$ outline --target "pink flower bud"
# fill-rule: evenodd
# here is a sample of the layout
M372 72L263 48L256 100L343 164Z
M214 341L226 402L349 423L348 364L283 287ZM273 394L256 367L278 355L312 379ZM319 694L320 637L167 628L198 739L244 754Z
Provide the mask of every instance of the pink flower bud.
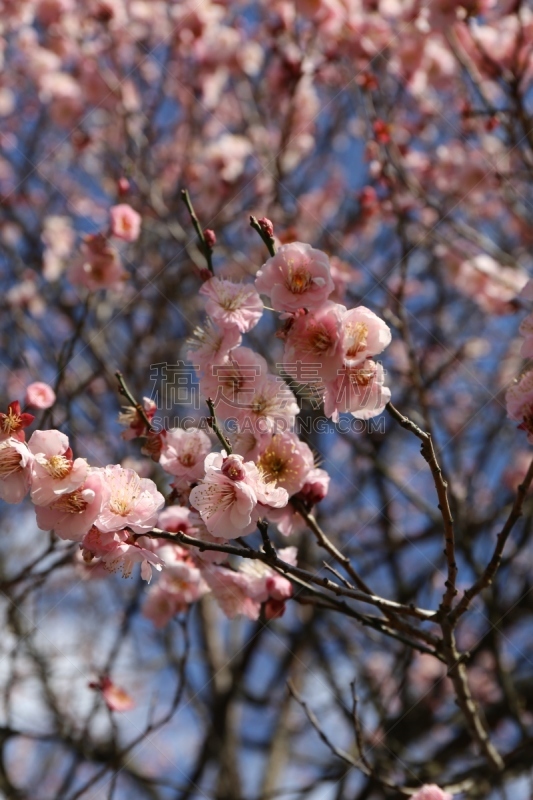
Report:
M125 177L121 177L117 182L117 188L119 195L123 196L129 192L130 188L130 184L129 180Z
M242 464L242 458L232 455L231 455L224 459L221 471L224 475L234 481L243 481L247 475Z
M263 217L257 220L262 230L267 236L272 237L274 236L274 230L273 223L267 217Z
M25 398L25 405L42 410L50 408L55 403L56 397L55 393L49 385L43 382L35 382L27 386Z
M212 249L215 245L217 240L215 232L211 229L205 229L203 232L205 241L208 248Z

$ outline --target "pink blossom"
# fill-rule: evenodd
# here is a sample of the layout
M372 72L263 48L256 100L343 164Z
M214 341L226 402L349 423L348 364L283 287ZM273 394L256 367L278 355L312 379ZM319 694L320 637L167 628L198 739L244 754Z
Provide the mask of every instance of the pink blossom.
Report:
M186 609L188 605L196 601L210 590L203 578L201 571L184 548L169 545L161 548L159 552L165 563L165 569L162 576L157 585L150 590L146 602L143 607L143 614L153 622L156 627L163 627L176 614Z
M454 279L455 286L466 295L472 297L485 312L499 315L507 313L511 310L510 304L517 296L524 287L527 281L527 274L521 269L516 269L499 264L496 260L485 254L480 254L469 260L462 262Z
M257 503L257 496L253 487L246 481L240 480L236 481L224 474L221 469L211 466L210 455L206 459L206 474L204 480L197 486L192 489L190 496L191 505L198 510L209 532L219 537L229 539L253 532L258 518L253 516Z
M260 613L261 603L249 595L250 581L248 576L225 567L212 564L208 564L203 567L202 572L204 578L211 590L215 599L228 618L232 619L239 615L245 616L252 620L257 620Z
M152 566L159 571L165 563L160 556L137 543L131 533L125 530L118 530L106 532L99 530L96 526L92 526L83 539L82 548L84 559L88 561L92 558L100 558L106 569L111 572L120 571L125 579L130 577L133 567L137 563L141 563L141 577L149 583L152 576Z
M311 507L326 497L329 488L330 478L329 474L323 468L313 468L307 475L305 483L298 495L298 497Z
M249 331L257 324L263 313L263 304L256 289L251 284L235 283L214 277L203 283L199 293L207 297L206 310L211 319L223 329L236 327L242 333Z
M191 517L192 513L190 509L183 506L172 505L166 508L159 513L157 521L157 527L165 531L173 533L177 532L181 532L192 536L196 536L196 529L194 521Z
M270 298L272 306L277 311L293 312L301 308L316 309L323 304L334 289L334 285L330 272L329 260L326 254L300 242L294 242L280 247L274 256L269 259L258 272L256 278L256 289Z
M314 466L314 459L312 451L306 443L302 441L293 433L287 432L273 434L269 440L265 440L264 446L257 461L257 465L265 481L273 483L284 488L290 496L302 489L310 472Z
M111 234L117 238L121 239L128 242L134 242L139 238L142 218L129 204L119 204L110 208L110 218Z
M218 418L226 419L231 416L237 416L239 412L248 408L252 402L257 385L268 373L268 365L264 358L247 347L236 347L220 364L212 364L205 372L201 380L201 389L203 396L213 400Z
M26 495L30 487L33 457L31 452L25 443L14 437L9 437L0 442L0 498L6 502L12 504L20 502Z
M439 787L434 784L429 785L424 785L417 793L412 796L411 800L453 800L453 797L450 793L442 791Z
M98 682L93 682L89 683L89 688L95 689L100 691L105 702L109 710L121 712L130 710L135 707L135 703L132 697L123 689L114 684L109 677L105 676L100 678Z
M82 285L91 291L96 291L100 289L106 289L119 290L127 276L123 268L117 251L107 241L103 235L86 236L81 248L81 253L73 262L68 271L68 277L72 283Z
M346 312L343 318L343 343L344 357L346 365L352 367L368 358L380 354L391 341L391 331L384 321L363 305Z
M520 296L522 299L530 301L533 300L533 279L530 278L525 284L520 292Z
M357 419L367 420L381 414L391 397L390 388L383 386L384 372L380 364L369 359L355 367L344 367L339 373L336 380L327 384L324 405L324 413L335 422L339 420L339 413L350 413Z
M157 513L164 505L165 499L152 480L140 477L132 470L123 468L118 465L110 465L104 469L104 478L109 489L109 493L95 522L96 527L103 532L119 531L127 527L138 533L151 530L157 522Z
M285 600L292 596L292 585L288 579L259 560L248 560L244 559L239 568L239 572L247 576L250 580L249 592L252 597L260 602L265 602L270 598L277 600ZM296 567L297 547L288 547L279 550L278 555L281 560Z
M38 430L33 433L28 443L28 447L34 455L32 473L31 499L37 505L45 506L50 504L60 496L75 491L85 482L89 468L87 461L83 458L73 459L68 437L59 431L55 430L42 431Z
M218 603L226 615L231 619L238 615L243 615L253 620L259 617L261 604L266 603L266 618L275 618L283 613L285 600L292 595L292 585L287 579L268 566L259 561L244 560L237 572L222 566L206 565L202 570L205 579ZM279 551L280 558L293 566L296 562L296 548L290 547ZM268 606L269 601L274 601L269 610Z
M233 410L233 417L238 420L241 433L250 431L257 437L276 432L291 430L294 425L295 418L299 411L299 406L293 393L280 378L272 375L266 375L257 381L247 402L245 402L244 392L240 392L241 405L236 406Z
M52 407L56 400L56 396L54 390L47 384L43 382L34 382L28 386L26 390L25 401L25 405L38 409L46 409Z
M200 429L192 429L186 430L178 428L168 430L164 439L160 459L160 463L163 469L168 473L190 483L198 480L203 476L205 456L210 452L212 445L208 435Z
M187 352L187 359L192 362L196 370L204 374L211 365L222 364L230 352L241 345L242 337L237 327L225 328L219 328L209 320L205 328L195 328L194 337L188 340L189 348Z
M307 383L311 369L320 381L334 380L343 365L342 328L346 309L343 305L327 302L309 314L297 317L288 331L283 362L285 371L298 382ZM307 365L304 369L300 365ZM305 373L306 378L300 373Z
M8 405L8 409L6 413L0 411L0 440L12 437L24 442L25 438L24 428L28 427L34 421L35 417L28 413L22 413L19 401L14 401Z
M205 477L201 483L192 489L190 496L191 505L199 511L208 531L216 536L229 539L250 533L254 530L260 515L258 503L279 507L286 505L288 498L287 492L281 487L276 487L265 483L256 465L252 462L244 462L243 457L233 454L227 458L224 450L222 453L210 453L205 460Z
M119 414L118 420L121 425L127 426L126 430L122 432L121 437L126 440L130 440L148 434L147 424L135 406L123 406L122 410ZM156 403L148 397L143 397L143 408L146 418L151 422L157 409Z
M506 394L506 400L507 412L510 419L520 422L519 428L526 431L528 441L533 444L533 371L529 371L522 375L520 379L509 387Z
M522 322L520 326L520 332L523 337L524 335L524 341L521 348L521 355L525 358L533 358L533 313L527 316Z
M97 469L91 469L84 484L71 493L62 494L48 506L35 506L38 527L42 530L54 530L57 535L64 539L80 541L90 529L101 510L104 501L108 495L108 491L104 478L103 470Z

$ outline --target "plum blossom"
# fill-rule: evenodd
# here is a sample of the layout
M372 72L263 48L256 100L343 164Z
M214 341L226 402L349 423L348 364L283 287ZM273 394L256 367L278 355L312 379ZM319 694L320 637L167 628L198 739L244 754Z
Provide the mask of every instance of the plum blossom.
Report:
M256 287L259 292L268 296L274 310L286 312L294 312L301 308L316 309L323 304L334 289L334 285L330 272L329 260L326 254L300 242L294 242L280 247L274 256L269 259L258 272L256 278Z
M119 204L110 208L110 220L111 234L115 237L128 242L134 242L139 238L142 218L129 204Z
M486 312L498 315L508 313L511 308L510 304L517 296L524 287L527 281L527 275L524 270L503 266L491 257L485 254L480 254L469 260L462 262L454 279L455 286L466 295L472 297L479 306Z
M27 445L15 437L10 437L0 442L0 498L11 504L16 504L24 498L30 487L33 456Z
M68 271L68 277L72 283L84 286L91 291L96 291L100 289L120 290L128 274L123 268L118 253L114 247L110 245L102 234L86 236L81 248L81 253L73 262Z
M343 320L346 310L343 305L327 302L309 314L297 317L288 330L283 363L287 373L296 380L300 380L298 366L302 364L309 364L311 369L318 370L318 375L322 381L333 380L343 365L343 342L342 338Z
M310 472L314 466L314 459L312 451L306 443L301 441L293 432L275 433L265 445L257 461L257 465L265 481L274 483L284 488L290 497L302 489Z
M524 374L514 383L508 389L506 395L506 405L509 418L520 423L519 428L526 431L528 441L533 444L533 371L529 371Z
M390 389L383 385L384 375L383 366L367 358L365 362L353 367L344 367L335 380L327 384L324 405L324 413L335 422L339 420L339 413L350 413L357 419L367 420L381 414L391 397Z
M208 435L200 429L191 429L187 430L175 428L166 432L163 442L160 458L160 464L166 472L180 479L179 484L197 481L203 476L205 456L210 452L212 445Z
M165 531L173 533L177 532L181 532L192 536L196 536L196 528L192 517L192 513L190 509L183 506L172 505L165 508L158 514L157 527Z
M78 458L74 460L67 436L59 431L55 430L42 431L37 429L32 435L28 443L28 447L34 455L32 473L31 500L37 505L45 506L49 505L61 495L75 491L84 483L88 474L89 466L85 458Z
M189 361L193 363L198 372L205 373L208 368L214 365L223 363L230 352L241 345L242 337L237 327L225 328L219 328L209 320L205 328L197 327L193 336L188 341L189 349L186 354Z
M96 682L89 682L89 688L100 691L105 702L109 710L121 712L130 710L135 707L135 703L133 699L125 690L114 684L108 676L103 676Z
M100 558L103 565L110 572L120 571L125 579L130 577L133 567L137 563L141 563L141 577L150 584L152 573L152 565L160 572L165 563L160 556L136 542L132 534L125 530L101 531L94 525L85 535L81 544L84 560L89 562L94 558Z
M311 507L326 497L328 491L330 480L329 474L323 468L313 468L307 475L305 483L298 495L298 497Z
M253 620L258 619L262 603L265 603L265 615L269 620L283 615L285 601L292 595L292 585L287 579L262 562L245 560L236 571L223 566L209 565L202 568L203 575L221 609L231 619L241 614ZM296 562L296 548L290 547L279 551L279 557L293 566Z
M452 794L444 791L434 784L421 786L423 787L412 796L411 800L453 800Z
M80 541L90 529L101 510L104 501L108 495L108 489L104 479L103 469L91 469L84 483L73 492L62 494L50 504L46 506L35 506L38 527L42 530L53 530L60 538Z
M132 406L124 406L119 414L118 422L122 425L127 426L126 430L122 432L121 437L126 440L130 440L147 434L148 432L146 423L136 407ZM143 409L147 419L151 422L157 408L156 403L148 397L143 397Z
M256 599L250 596L250 578L244 574L215 564L208 564L202 569L203 576L217 602L227 617L232 619L239 615L245 616L252 620L257 620L260 613L261 603Z
M209 397L213 400L217 415L225 419L230 416L237 416L239 411L247 409L252 401L258 381L268 374L268 365L264 358L247 347L236 347L220 364L212 364L202 377L201 382L201 390L204 397Z
M295 418L299 411L299 406L293 393L280 378L267 374L256 382L252 395L247 404L234 409L233 416L238 420L241 433L251 430L256 436L272 433L279 430L284 431L293 429Z
M520 326L520 332L524 338L520 353L525 358L533 358L533 314L529 314L522 322Z
M138 533L151 530L157 522L157 513L164 505L165 499L152 480L140 477L132 469L124 469L118 465L110 465L105 468L103 473L109 492L100 513L95 521L96 527L103 532L110 532L119 531L127 527Z
M35 417L28 413L22 413L19 401L13 401L8 406L7 412L0 412L0 440L12 437L24 442L25 438L24 428L28 427L34 421Z
M351 367L382 352L389 344L391 340L391 331L387 324L365 306L360 306L346 312L343 318L343 347L345 364Z
M53 406L56 400L56 396L54 390L47 384L43 382L34 382L27 387L25 397L25 405L42 410L47 409Z
M231 281L213 277L204 283L200 289L200 293L208 298L206 305L206 311L210 318L223 329L236 327L242 333L251 330L259 321L263 313L263 304L256 289L251 284L235 283Z
M153 622L156 627L162 627L177 613L186 609L188 605L196 601L210 590L204 579L200 569L193 560L189 552L183 548L172 545L163 546L158 552L165 563L165 569L156 586L151 589L143 608L143 614Z
M288 495L285 489L265 483L256 465L252 462L244 462L242 456L234 455L227 456L224 450L222 453L210 453L205 460L205 476L202 482L192 489L190 496L191 505L198 510L209 532L218 537L229 539L250 533L255 529L259 515L258 503L275 507L281 507L287 504Z

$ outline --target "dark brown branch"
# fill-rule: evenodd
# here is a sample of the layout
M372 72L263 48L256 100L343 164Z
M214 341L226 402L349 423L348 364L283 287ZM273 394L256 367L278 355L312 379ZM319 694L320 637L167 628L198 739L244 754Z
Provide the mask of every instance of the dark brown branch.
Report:
M392 404L388 403L386 407L390 415L405 429L411 432L422 442L421 449L421 454L430 467L439 502L438 507L442 517L444 527L445 547L445 552L447 563L447 579L445 583L446 588L441 605L441 609L446 615L450 612L453 599L457 594L456 584L457 574L457 566L455 556L455 543L453 521L447 493L447 482L444 478L436 457L431 435L423 430L413 422L398 411Z

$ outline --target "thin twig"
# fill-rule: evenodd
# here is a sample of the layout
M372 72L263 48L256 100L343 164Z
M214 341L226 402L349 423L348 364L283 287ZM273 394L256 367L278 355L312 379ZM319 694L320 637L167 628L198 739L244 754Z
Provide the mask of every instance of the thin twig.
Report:
M228 455L232 455L232 447L229 441L219 426L214 409L214 404L211 398L207 398L207 403L210 413L210 417L209 424L222 446L226 451Z
M206 260L209 271L214 275L214 270L212 260L212 255L213 249L207 242L201 225L195 212L187 190L183 189L181 192L181 196L189 212L193 226L199 239L199 248Z
M518 520L522 515L522 509L529 488L533 480L533 459L523 481L518 487L516 496L510 513L502 529L498 535L493 554L483 573L469 589L465 591L460 601L450 615L450 621L454 623L465 613L473 599L485 588L491 585L501 562L504 548L509 536Z
M389 402L386 407L390 415L405 429L411 432L422 442L421 449L421 454L430 467L439 502L438 507L442 517L444 527L445 547L445 553L447 561L447 579L445 583L446 590L441 603L441 611L446 614L450 612L453 599L457 594L456 584L457 574L457 566L455 556L455 543L453 521L447 493L447 482L444 478L436 457L431 435L423 430L408 418L402 414Z
M119 393L125 397L131 404L131 405L137 412L145 424L148 431L154 430L143 406L137 401L128 388L126 384L123 376L120 371L116 371L115 373L119 386Z

